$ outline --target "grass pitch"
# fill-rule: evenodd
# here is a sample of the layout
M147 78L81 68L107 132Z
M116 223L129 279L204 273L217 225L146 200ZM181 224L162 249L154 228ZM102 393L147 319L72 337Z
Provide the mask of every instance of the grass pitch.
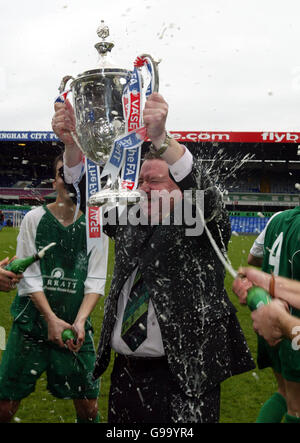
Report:
M261 406L276 390L276 385L271 369L266 369L262 371L256 369L247 373L233 377L222 383L221 400L221 423L250 423L255 421ZM42 375L37 384L35 392L21 402L21 405L13 421L27 423L74 423L76 419L72 401L55 399L46 389L46 376ZM238 318L253 356L256 361L256 335L253 331L249 308L239 305L237 298L231 290L232 282L232 276L226 275L225 285L231 300L237 309ZM255 236L232 236L229 246L229 257L234 269L247 264L247 257ZM18 230L6 227L0 233L1 254L0 259L7 257L12 257L15 253ZM15 291L8 294L0 291L0 326L4 327L7 337L11 326L10 306L15 295ZM102 422L107 422L107 408L111 365L102 378L101 385L101 392L99 400L99 406ZM95 342L98 343L103 315L103 298L92 313L92 319L95 330ZM111 242L106 294L108 291L113 269L113 244ZM0 349L0 360L3 352Z

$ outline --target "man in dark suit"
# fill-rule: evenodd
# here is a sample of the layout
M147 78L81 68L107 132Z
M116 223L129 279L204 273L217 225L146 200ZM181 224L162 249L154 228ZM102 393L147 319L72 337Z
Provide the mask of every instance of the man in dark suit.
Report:
M109 295L106 300L104 317L94 377L99 377L108 367L112 348L115 353L109 401L109 423L172 422L215 422L219 421L220 397L220 383L227 378L254 368L254 364L235 314L235 309L229 300L224 287L225 272L206 234L197 230L188 233L186 218L180 224L175 218L190 207L197 221L197 191L204 194L204 218L217 244L225 253L230 236L230 222L217 187L212 184L200 161L196 161L188 150L166 134L165 126L169 107L161 95L155 93L147 100L144 111L144 121L148 136L152 142L153 157L145 160L140 170L139 187L146 197L141 206L141 211L151 223L124 223L105 226L105 232L115 240L115 268ZM63 114L67 111L60 105L52 126L59 137L62 130L66 133L69 129L63 122ZM170 214L162 212L164 195L170 195ZM75 145L66 147L72 159L79 155ZM186 205L186 190L193 191L192 200ZM74 168L66 168L66 175L74 175ZM68 165L72 167L76 162L72 160ZM181 203L181 211L176 210Z

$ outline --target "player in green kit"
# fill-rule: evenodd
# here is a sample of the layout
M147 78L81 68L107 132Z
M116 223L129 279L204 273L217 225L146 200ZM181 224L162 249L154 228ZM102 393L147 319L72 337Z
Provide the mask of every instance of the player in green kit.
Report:
M11 311L14 320L8 340L0 365L0 422L10 421L20 405L20 401L34 391L36 382L43 372L46 371L49 391L57 398L68 398L73 400L77 416L77 422L99 422L98 404L99 384L92 379L95 360L95 353L90 315L105 287L107 266L108 238L103 236L101 242L101 253L96 247L87 255L85 215L79 210L76 217L75 206L64 183L62 172L63 160L61 155L55 162L55 176L54 187L57 192L56 202L35 209L26 214L21 226L17 244L17 258L31 255L51 242L57 243L41 261L36 262L26 269L18 286L18 292L12 304ZM70 340L65 344L62 340L62 332L66 329L74 329L77 340Z
M292 348L292 342L285 337L275 347L271 347L262 337L258 335L258 351L257 362L260 369L272 367L278 383L278 391L265 403L261 409L257 422L278 422L285 414L285 422L300 422L300 353ZM262 265L262 271L300 281L300 207L277 213L271 218L263 232L259 235L251 249L248 259L248 263L257 266ZM291 307L289 313L300 318L300 311Z

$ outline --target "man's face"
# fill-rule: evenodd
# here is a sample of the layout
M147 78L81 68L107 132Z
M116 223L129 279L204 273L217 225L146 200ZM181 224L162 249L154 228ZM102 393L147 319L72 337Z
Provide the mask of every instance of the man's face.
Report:
M56 167L56 175L53 183L53 187L61 197L66 198L68 197L68 192L65 186L64 180L63 179L60 173L60 169L63 167L63 163L62 161L58 161Z
M150 160L146 160L142 165L139 178L139 190L144 192L147 199L141 203L141 208L144 214L151 216L151 220L155 222L161 222L163 218L167 216L173 209L176 201L183 197L179 188L176 184L170 177L167 163L165 161L157 159L152 159Z

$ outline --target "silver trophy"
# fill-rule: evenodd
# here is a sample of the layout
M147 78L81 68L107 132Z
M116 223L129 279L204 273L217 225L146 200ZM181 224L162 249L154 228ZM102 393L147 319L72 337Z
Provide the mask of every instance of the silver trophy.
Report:
M102 22L96 32L101 40L94 45L100 56L99 68L86 71L75 78L71 76L66 76L62 79L59 89L61 95L66 89L67 84L71 79L70 89L72 93L74 110L76 122L76 134L72 133L73 138L86 157L103 168L109 160L112 148L116 140L125 136L128 132L125 121L123 96L124 90L131 81L132 71L114 67L107 56L113 48L114 44L105 40L109 35L109 28ZM112 206L133 203L139 201L141 196L138 190L125 189L121 187L120 176L116 177L108 176L107 182L104 188L91 196L87 202L88 206L101 206L105 204ZM141 58L146 57L152 61L153 83L153 91L158 91L158 63L154 61L150 55L144 53Z

